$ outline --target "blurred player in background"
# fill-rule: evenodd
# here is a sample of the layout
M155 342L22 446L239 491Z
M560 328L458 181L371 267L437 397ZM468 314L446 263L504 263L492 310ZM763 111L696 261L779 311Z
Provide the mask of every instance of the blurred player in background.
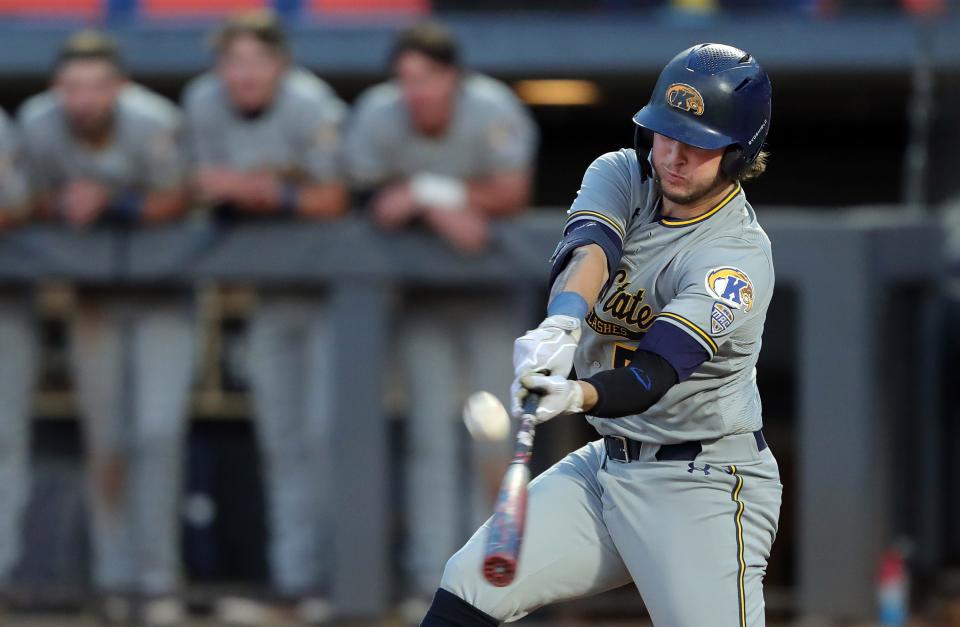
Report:
M78 308L71 330L71 358L79 407L84 420L89 475L94 582L103 599L104 620L127 624L133 610L145 624L171 625L180 621L178 508L186 411L191 379L194 334L190 300L181 293L156 289L135 292L87 285L78 287ZM126 80L116 45L104 35L86 30L69 38L58 56L52 89L28 100L21 109L20 120L33 198L38 214L75 228L134 228L178 219L185 211L184 181L178 144L179 114L172 102Z
M341 216L346 208L346 192L338 156L338 135L346 107L327 84L303 68L292 65L283 31L275 16L266 12L241 13L224 23L213 41L218 61L214 70L195 79L186 89L184 99L194 190L223 219L329 220ZM255 407L257 431L265 472L270 527L269 564L278 604L273 610L300 621L319 622L330 613L321 597L326 594L332 568L333 495L331 377L336 365L330 361L334 329L328 323L324 296L316 291L270 288L261 290L250 328L248 366ZM231 621L260 623L266 620L255 605L235 604L221 608Z
M461 66L457 42L445 28L427 22L404 32L395 43L390 60L395 80L371 88L361 96L348 128L346 151L351 175L357 188L373 192L371 207L373 220L384 229L395 230L422 224L457 250L468 254L481 252L489 246L491 220L516 214L528 204L537 133L530 115L508 87L488 77L468 72ZM408 472L406 570L412 583L411 602L429 598L448 552L462 540L465 522L476 523L486 517L508 451L500 444L474 445L469 503L458 500L462 491L459 410L464 393L464 373L470 389L488 389L504 399L510 382L499 365L509 360L513 322L506 299L471 289L469 295L442 296L419 294L408 299L399 337L402 369L408 380L410 405L406 467ZM472 514L468 522L461 513L467 508Z
M27 287L5 286L0 290L0 395L0 587L11 585L10 574L20 555L22 539L21 520L30 492L31 471L29 462L31 403L36 381L39 344L32 310L32 289ZM7 115L0 110L0 233L4 233L24 222L29 211L27 182L20 158L16 130Z

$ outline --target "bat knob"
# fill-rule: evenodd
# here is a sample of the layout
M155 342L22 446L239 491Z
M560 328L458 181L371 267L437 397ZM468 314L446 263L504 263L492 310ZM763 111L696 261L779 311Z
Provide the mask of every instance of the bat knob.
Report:
M483 567L484 578L493 585L499 587L503 587L509 585L514 579L516 572L516 561L508 558L502 555L491 555L484 560Z

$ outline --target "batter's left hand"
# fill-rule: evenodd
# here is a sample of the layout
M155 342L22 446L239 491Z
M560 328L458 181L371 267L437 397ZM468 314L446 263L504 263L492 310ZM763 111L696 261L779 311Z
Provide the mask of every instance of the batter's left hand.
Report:
M536 420L537 424L547 421L558 415L576 413L583 411L583 392L577 381L573 381L561 376L550 376L535 374L528 374L519 379L520 388L513 394L512 411L514 416L519 418L523 415L522 406L523 400L531 391L542 395L536 410Z

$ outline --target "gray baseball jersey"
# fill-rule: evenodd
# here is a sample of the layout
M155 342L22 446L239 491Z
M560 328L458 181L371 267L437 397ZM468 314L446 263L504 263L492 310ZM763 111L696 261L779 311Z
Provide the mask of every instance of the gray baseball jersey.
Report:
M472 74L462 79L453 124L442 137L428 137L418 133L412 125L398 86L391 82L372 87L360 97L349 123L346 141L346 154L351 177L358 187L372 187L396 178L408 177L416 173L427 172L465 179L476 178L504 172L531 168L537 145L537 129L528 111L510 89L503 83L482 75Z
M774 283L770 245L739 185L704 215L690 220L677 220L659 216L659 193L651 178L642 182L635 151L626 149L600 156L587 170L580 191L569 212L569 221L592 219L608 224L623 240L623 256L608 286L588 315L575 361L576 373L584 377L628 363L642 335L658 320L677 326L703 346L710 358L689 377L671 388L661 400L641 415L614 419L588 418L602 435L622 435L636 440L665 444L753 432L762 426L760 397L755 382L755 367L760 349L763 326Z
M22 107L19 114L23 145L32 192L53 192L71 180L81 178L91 179L106 185L115 193L176 189L183 183L183 168L179 145L180 117L177 108L167 99L138 85L132 84L122 88L115 111L114 134L109 144L102 148L94 148L80 141L71 133L55 92L49 91L30 98Z
M347 108L327 84L305 69L293 68L282 78L274 103L261 115L249 119L240 115L231 107L222 83L215 73L204 74L193 80L186 88L183 100L186 122L188 155L196 166L216 165L249 171L269 171L294 181L307 180L318 182L328 182L340 178L342 173L338 144L339 130Z

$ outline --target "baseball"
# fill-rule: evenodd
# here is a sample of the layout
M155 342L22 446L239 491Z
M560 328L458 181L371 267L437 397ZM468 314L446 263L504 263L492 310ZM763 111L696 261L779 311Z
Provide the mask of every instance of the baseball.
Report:
M507 437L510 429L510 419L506 410L500 400L489 392L481 391L473 394L468 398L464 406L463 417L465 425L473 438L480 441L500 441Z

